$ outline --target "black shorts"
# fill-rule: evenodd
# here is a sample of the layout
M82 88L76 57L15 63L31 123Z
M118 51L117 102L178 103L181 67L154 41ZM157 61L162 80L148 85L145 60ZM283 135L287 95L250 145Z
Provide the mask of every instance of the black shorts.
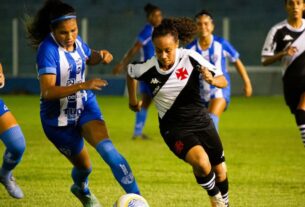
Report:
M185 160L186 155L189 150L195 146L198 145L202 146L206 152L209 158L211 165L214 166L219 164L225 161L224 153L222 144L218 134L212 122L205 128L198 130L187 130L174 128L166 129L162 129L161 134L164 140L170 149L175 155L181 159Z

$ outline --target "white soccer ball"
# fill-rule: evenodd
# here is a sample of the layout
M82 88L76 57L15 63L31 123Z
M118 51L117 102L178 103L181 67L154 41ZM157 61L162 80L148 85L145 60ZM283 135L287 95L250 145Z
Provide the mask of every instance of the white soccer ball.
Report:
M116 202L113 207L149 207L149 205L145 198L141 196L136 194L130 193L131 194L126 194L121 196Z

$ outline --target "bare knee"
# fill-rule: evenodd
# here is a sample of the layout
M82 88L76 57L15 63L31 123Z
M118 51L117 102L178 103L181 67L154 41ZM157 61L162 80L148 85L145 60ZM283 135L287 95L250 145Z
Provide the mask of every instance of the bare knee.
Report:
M222 163L218 165L214 166L213 165L213 169L216 175L216 182L220 182L224 181L227 177L227 171L225 162Z
M185 161L186 160L193 168L194 174L197 176L201 177L206 176L210 173L211 169L211 165L208 157L202 146L195 146L187 153Z

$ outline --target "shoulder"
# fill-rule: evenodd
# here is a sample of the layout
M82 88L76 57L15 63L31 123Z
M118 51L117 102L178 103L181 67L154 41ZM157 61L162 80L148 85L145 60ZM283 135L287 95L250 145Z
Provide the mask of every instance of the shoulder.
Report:
M138 78L140 77L145 73L150 70L156 67L157 63L155 56L152 57L152 58L144 62L134 62L128 65L128 66L127 70L130 77L134 78Z
M51 36L49 34L42 42L39 46L38 49L38 54L45 53L53 53L57 51L58 50L58 46Z
M287 24L287 20L284 20L280 22L271 27L269 31L268 36L272 35L273 37L275 34L275 33L287 27L288 23Z

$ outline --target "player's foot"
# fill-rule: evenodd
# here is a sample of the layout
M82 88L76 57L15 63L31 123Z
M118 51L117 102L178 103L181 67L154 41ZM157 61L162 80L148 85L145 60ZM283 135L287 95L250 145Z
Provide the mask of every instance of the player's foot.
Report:
M226 207L226 205L221 195L221 193L219 193L214 196L210 197L211 205L213 207Z
M83 193L81 188L74 184L71 187L71 192L80 200L84 207L102 207L97 198L92 194L85 194Z
M0 183L2 183L6 189L10 196L14 197L12 198L20 199L24 197L24 195L22 191L19 186L18 186L14 177L12 176L11 176L8 178L7 178L0 176Z
M134 140L138 138L145 140L149 139L151 138L147 135L145 134L142 134L138 135L133 135L132 139Z

